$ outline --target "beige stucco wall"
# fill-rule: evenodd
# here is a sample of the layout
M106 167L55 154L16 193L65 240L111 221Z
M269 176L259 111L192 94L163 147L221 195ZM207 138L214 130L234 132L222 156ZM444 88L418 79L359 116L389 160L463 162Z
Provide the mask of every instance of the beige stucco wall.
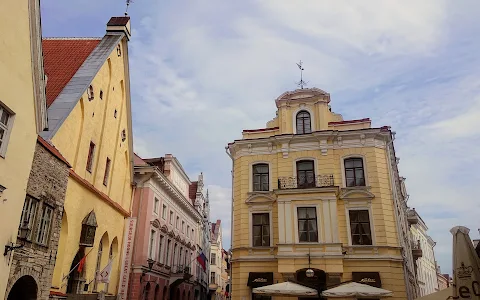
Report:
M0 246L3 251L5 245L16 241L17 232L24 201L27 182L33 158L37 134L35 120L34 94L32 76L32 60L31 55L28 1L6 0L0 2L0 61L0 102L15 114L12 128L5 157L0 157L0 182L6 189L1 196L0 205ZM4 296L9 273L11 254L0 258L0 299Z
M130 203L132 198L131 173L129 141L132 137L128 136L129 132L127 118L130 118L126 102L131 100L125 95L125 68L123 55L118 57L117 52L113 51L92 82L95 97L91 102L85 93L52 139L53 143L72 165L75 173L106 195L126 211L130 212ZM67 279L62 281L62 277L69 272L73 260L78 250L82 219L93 209L95 213L98 225L96 232L93 249L86 259L86 282L89 283L94 277L99 243L103 237L103 250L100 271L107 265L109 248L112 246L114 254L114 262L108 291L111 295L117 293L120 268L119 262L123 243L124 220L125 216L122 212L108 204L99 194L93 192L70 175L65 202L66 221L68 230L62 229L59 248L64 248L63 252L58 252L52 284L53 290L65 293ZM87 171L86 167L90 141L96 143L95 156L91 173ZM107 157L111 159L110 176L106 187L103 182ZM125 129L127 136L125 141L121 141L121 132ZM104 284L99 284L97 290L103 290ZM99 98L100 90L103 90L103 99ZM93 248L87 248L85 252L87 253ZM113 116L117 109L117 118Z

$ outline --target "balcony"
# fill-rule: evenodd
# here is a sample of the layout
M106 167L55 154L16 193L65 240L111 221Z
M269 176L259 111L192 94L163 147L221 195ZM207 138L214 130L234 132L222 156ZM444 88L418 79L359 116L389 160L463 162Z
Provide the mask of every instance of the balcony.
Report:
M185 280L189 280L193 276L191 273L190 268L189 266L177 265L178 266L173 266L171 269L170 283L171 283L179 279Z
M333 174L324 174L322 175L312 176L311 178L307 177L280 177L278 180L278 189L282 190L293 189L306 189L328 187L334 187L334 179Z
M410 209L412 210L408 210L407 215L407 220L410 226L411 225L418 224L420 219L419 220L419 216L416 212L415 209Z
M421 257L423 256L423 252L420 245L420 240L416 241L412 241L412 253L414 260L416 260Z

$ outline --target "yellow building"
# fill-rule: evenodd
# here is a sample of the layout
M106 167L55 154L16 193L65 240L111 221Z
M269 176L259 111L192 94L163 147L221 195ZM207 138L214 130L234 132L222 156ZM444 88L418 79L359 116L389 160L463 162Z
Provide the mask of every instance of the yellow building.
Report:
M49 123L49 130L41 133L43 138L53 144L72 166L68 180L60 236L52 282L51 297L63 297L67 294L89 293L104 291L110 294L117 294L120 271L125 220L130 214L132 195L132 140L128 53L127 43L130 37L130 24L129 17L115 17L108 22L106 35L102 38L51 38L43 40L45 71L48 78L47 87L47 96ZM96 280L96 275L108 265L112 261L109 284L101 283Z
M26 188L37 140L37 133L43 130L46 126L46 113L43 70L41 55L41 38L39 5L38 0L19 1L15 0L1 0L0 5L0 128L0 245L2 251L7 250L0 262L0 298L4 298L12 256L11 246L15 246L21 213L26 193Z
M267 123L266 129L243 130L243 138L228 144L229 154L233 161L233 200L232 299L244 300L257 299L251 288L292 280L308 283L307 268L314 270L315 283L323 288L351 280L382 288L393 292L393 299L414 299L415 281L409 243L405 246L398 240L403 240L408 228L405 217L397 217L396 210L404 204L398 203L400 190L393 146L393 135L388 127L372 128L370 119L344 121L341 115L333 113L330 108L330 95L322 90L314 88L286 92L276 99L277 113L275 118ZM402 258L402 246L405 250L406 258Z

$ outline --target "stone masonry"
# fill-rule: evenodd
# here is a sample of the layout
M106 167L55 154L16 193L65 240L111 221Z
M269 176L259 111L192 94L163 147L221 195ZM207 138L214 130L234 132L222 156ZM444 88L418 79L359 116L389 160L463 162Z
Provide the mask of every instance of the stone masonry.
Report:
M45 204L53 208L53 214L50 227L47 245L41 245L36 243L32 237L31 241L17 239L17 244L24 244L24 247L14 252L6 294L8 295L16 281L23 276L28 275L34 278L37 284L37 299L49 299L49 292L51 285L61 227L64 203L69 173L69 166L55 155L54 148L49 149L38 141L36 146L33 163L28 182L26 194L40 201L36 210L37 218L36 216L33 229L33 233L39 225L39 221L41 212L41 207Z

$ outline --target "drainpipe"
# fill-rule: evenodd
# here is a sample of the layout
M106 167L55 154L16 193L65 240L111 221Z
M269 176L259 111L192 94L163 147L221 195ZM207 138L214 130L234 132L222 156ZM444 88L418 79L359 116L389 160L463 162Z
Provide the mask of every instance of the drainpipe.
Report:
M234 216L233 212L234 208L234 190L233 192L234 184L234 171L233 173L234 167L234 160L229 150L228 146L226 147L225 148L226 154L229 156L232 161L231 175L232 179L232 186L231 184L232 189L231 202L232 202L231 207L231 235L229 256L230 272L230 277L229 292L230 300L232 297L233 283L232 276L233 270L233 266L231 261L232 257L233 245L233 232Z
M144 183L151 179L152 175L153 176L154 172L152 172L144 179L137 183L136 182L136 187L141 187L140 194L140 201L138 201L137 208L137 214L138 212L137 218L136 229L135 227L134 245L138 245L137 244L138 230L139 227L138 220L141 219L140 216L141 212L141 208L143 208L143 191ZM135 259L135 255L137 247L135 246L133 248L132 254L132 258ZM131 299L132 288L131 287L128 291L128 299ZM133 272L133 263L130 267ZM131 205L132 209L133 207L133 202ZM133 214L133 209L132 211L132 216ZM129 280L133 280L133 278Z
M392 163L390 151L391 147L395 138L395 134L393 131L391 134L391 140L387 143L386 147L387 165L390 176L391 191L391 195L393 199L395 207L395 212L399 206L398 201L396 190L396 183L395 178L396 174L394 174L391 163ZM411 295L411 291L408 287L409 283L408 272L408 267L405 262L403 264L404 274L404 278L406 286L407 298L409 300L413 299L413 295ZM398 217L396 213L393 215L395 216L397 231L399 235L399 241L401 241L400 234L402 232ZM402 250L405 251L405 250L402 246Z

